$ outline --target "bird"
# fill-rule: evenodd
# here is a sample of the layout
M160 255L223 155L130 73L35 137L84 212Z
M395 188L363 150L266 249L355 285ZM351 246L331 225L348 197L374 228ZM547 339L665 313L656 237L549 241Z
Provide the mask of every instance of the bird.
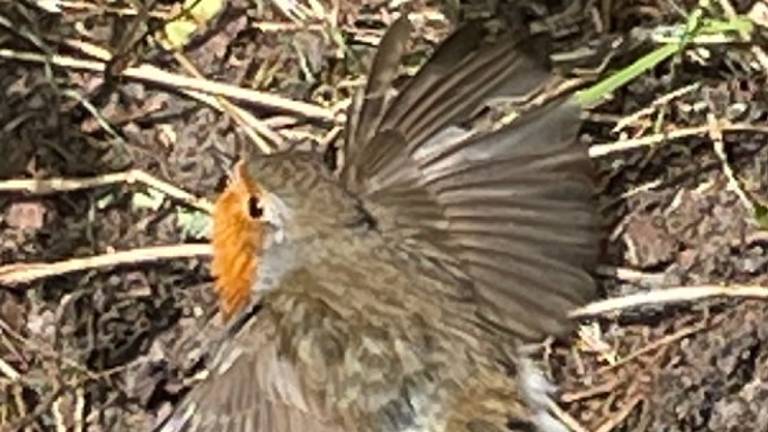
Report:
M520 34L489 42L482 25L470 23L450 34L416 73L395 92L399 68L414 26L403 16L387 28L369 69L367 84L352 98L341 149L343 160L335 171L319 152L293 150L245 156L235 164L229 182L214 204L212 273L226 327L212 349L204 373L155 430L162 432L503 432L564 432L568 430L546 408L554 388L521 348L527 343L566 333L573 327L567 312L596 297L595 269L601 235L594 200L594 171L585 146L578 141L582 108L567 94L539 104L508 122L494 121L492 128L479 121L491 100L525 100L557 79L533 41Z

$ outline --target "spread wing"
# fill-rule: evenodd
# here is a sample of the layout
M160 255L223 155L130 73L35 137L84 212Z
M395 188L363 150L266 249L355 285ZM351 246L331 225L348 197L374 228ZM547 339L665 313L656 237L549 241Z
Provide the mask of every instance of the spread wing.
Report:
M313 393L303 384L295 364L283 358L280 354L274 325L265 316L246 317L244 326L232 339L224 342L209 368L207 377L197 384L164 422L156 428L154 432L353 432L338 425L325 413L319 396Z
M573 101L562 99L528 113L495 132L479 135L464 122L490 99L523 97L551 82L553 78L543 63L530 54L528 41L508 39L494 45L483 44L480 27L468 26L450 37L396 97L385 103L383 87L392 85L409 26L398 21L385 38L373 64L367 89L353 104L345 146L345 163L339 175L347 188L361 198L377 222L379 229L402 245L443 261L473 284L479 301L478 316L495 326L533 340L568 329L567 311L590 300L596 289L588 271L595 265L598 249L598 222L592 199L593 189L591 165L586 148L578 144L576 139L580 124L580 107Z

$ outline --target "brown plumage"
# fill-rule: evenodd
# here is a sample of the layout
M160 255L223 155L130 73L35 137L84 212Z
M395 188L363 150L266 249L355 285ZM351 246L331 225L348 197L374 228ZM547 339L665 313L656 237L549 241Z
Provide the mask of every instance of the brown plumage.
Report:
M595 290L588 271L595 263L599 238L592 200L591 166L585 149L576 143L580 110L573 101L561 99L526 114L495 131L482 133L466 123L489 99L523 97L553 80L546 68L523 50L524 41L512 40L486 46L479 27L467 27L450 37L395 98L389 93L410 32L410 24L402 18L388 31L374 60L367 87L353 103L347 129L344 166L335 177L317 155L298 152L250 158L238 165L234 179L217 203L214 219L215 272L225 314L235 314L223 343L216 350L205 379L192 390L159 429L164 432L180 431L261 432L396 432L565 431L545 410L548 385L517 350L517 343L568 330L567 311L590 300Z

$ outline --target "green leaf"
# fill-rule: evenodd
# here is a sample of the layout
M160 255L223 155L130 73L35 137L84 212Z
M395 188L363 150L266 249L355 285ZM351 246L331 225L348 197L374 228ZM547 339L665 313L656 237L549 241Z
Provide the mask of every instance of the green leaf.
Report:
M175 48L181 48L187 44L197 29L197 25L193 21L181 20L180 19L169 23L165 27L166 36L171 45Z
M210 21L214 19L224 8L226 0L185 0L183 7L183 11L179 17L165 25L165 33L169 43L175 48L181 48L187 44L199 27L204 26Z
M206 22L211 20L217 16L220 11L224 8L225 0L185 0L184 9L189 11L190 14L199 21Z
M165 195L161 192L150 188L143 192L138 192L133 194L132 199L132 206L135 208L145 208L153 210L159 209L165 199Z
M115 201L115 195L111 193L108 194L98 199L95 204L97 209L102 210L106 208Z
M760 227L764 229L768 229L768 208L761 203L755 202L755 218Z
M595 106L599 104L614 91L675 54L681 51L695 41L698 36L713 35L724 35L737 32L743 37L748 39L754 29L753 23L747 18L739 16L726 20L711 19L703 17L703 8L698 8L690 14L687 21L680 25L659 27L659 31L665 32L670 40L628 66L587 89L576 93L575 98L581 106L587 108Z
M185 208L178 208L177 215L178 224L182 230L182 235L187 238L209 238L211 229L212 221L210 216L206 213L196 210L192 210Z
M681 45L675 44L666 44L645 55L630 65L587 89L576 94L577 101L583 107L590 107L599 104L603 99L607 97L614 91L634 79L641 74L650 69L679 51Z

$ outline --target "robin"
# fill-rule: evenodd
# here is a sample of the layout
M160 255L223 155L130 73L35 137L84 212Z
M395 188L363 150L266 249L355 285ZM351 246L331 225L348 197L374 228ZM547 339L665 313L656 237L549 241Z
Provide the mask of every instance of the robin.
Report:
M590 160L584 147L576 143L581 109L573 100L561 98L526 113L510 123L483 133L467 121L492 99L525 97L554 79L546 66L530 54L524 37L487 44L480 26L467 26L451 35L395 97L391 91L412 25L401 18L389 28L374 59L366 88L354 99L346 127L343 165L336 175L318 154L299 152L247 157L236 165L229 185L215 203L213 272L224 315L230 318L223 342L215 348L205 377L188 393L158 431L275 432L428 432L567 431L546 409L551 387L520 351L521 343L568 331L567 311L590 300L596 290L590 274L599 248Z

